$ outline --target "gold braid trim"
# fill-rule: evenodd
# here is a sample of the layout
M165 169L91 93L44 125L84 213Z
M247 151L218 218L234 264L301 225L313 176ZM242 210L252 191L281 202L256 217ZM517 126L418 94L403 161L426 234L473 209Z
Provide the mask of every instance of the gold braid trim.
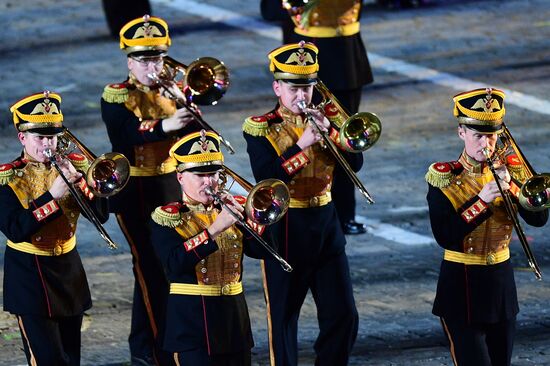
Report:
M163 209L163 207L157 207L151 215L154 222L162 226L170 227L171 228L175 228L181 225L184 221L182 216L179 211L175 213L170 213Z
M258 137L259 136L264 136L264 137L268 135L268 123L267 121L263 121L259 122L258 121L254 121L252 117L248 117L245 121L242 126L243 131L250 135Z
M10 183L13 179L15 175L14 169L12 167L11 169L0 171L0 185L6 185Z
M110 85L105 86L104 91L102 97L106 102L113 103L118 103L118 104L127 102L128 96L128 89L124 87L113 87L111 83ZM118 83L113 85L119 85Z
M453 180L454 175L453 175L452 171L444 172L437 171L434 166L441 163L434 163L430 165L430 166L428 171L425 176L426 182L433 186L437 188L444 188L450 185Z

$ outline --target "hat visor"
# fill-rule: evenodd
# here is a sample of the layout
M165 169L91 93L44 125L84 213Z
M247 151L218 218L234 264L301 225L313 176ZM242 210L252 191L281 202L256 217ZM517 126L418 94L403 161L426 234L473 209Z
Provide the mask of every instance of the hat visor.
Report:
M27 132L39 135L46 136L51 136L59 134L65 129L62 127L43 127L41 128L37 128L29 129L23 132Z
M473 130L474 130L479 133L486 134L495 134L493 133L499 134L503 131L502 124L496 125L481 125L465 124L461 124L461 125Z
M184 171L193 173L202 174L215 173L220 171L223 170L223 166L218 164L210 164L206 165L200 165L189 168L184 170Z
M281 81L297 86L306 86L313 85L317 84L317 79L315 78L303 78L301 79L278 79Z

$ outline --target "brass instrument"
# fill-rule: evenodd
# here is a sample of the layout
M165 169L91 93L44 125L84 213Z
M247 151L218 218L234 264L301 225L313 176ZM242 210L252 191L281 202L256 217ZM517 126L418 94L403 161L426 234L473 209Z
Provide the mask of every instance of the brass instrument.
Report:
M338 101L336 97L331 93L321 80L317 80L316 89L324 99L316 108L322 111L325 105L329 103L336 107L342 116L346 116L346 120L339 127L339 138L340 145L350 152L356 153L360 153L367 150L375 144L379 138L381 133L381 123L378 117L374 113L366 112L357 113L351 116L345 110ZM362 183L326 132L322 131L314 121L310 121L322 138L324 144L329 150L359 191L360 191L371 205L375 202ZM307 107L306 102L303 100L298 102L298 107L304 112ZM311 120L310 114L305 112L307 117Z
M270 225L275 223L281 219L287 211L290 201L290 194L287 186L281 181L277 179L269 179L263 180L254 186L229 168L224 165L224 170L221 174L221 179L220 190L224 190L227 179L226 174L231 176L238 184L248 192L248 196L244 208L246 216L253 222L260 225ZM226 205L221 196L208 187L205 192L212 196L214 200L227 210L272 256L278 260L284 270L288 272L292 272L292 267L243 219Z
M228 141L205 121L197 110L193 105L214 105L225 93L229 85L229 72L224 63L212 57L203 57L196 60L188 66L166 55L164 59L163 69L160 74L153 73L147 74L150 79L164 88L171 98L175 100L178 107L187 109L193 117L205 129L213 131L218 135L221 142L228 150L232 154L236 153ZM175 94L170 89L177 80L179 75L183 75L183 97Z
M99 197L108 197L114 195L124 188L128 181L130 176L130 165L128 160L123 154L112 152L97 157L65 127L64 130L58 137L59 150L54 154L51 149L45 149L44 154L56 169L66 184L81 210L96 228L110 249L116 249L117 245L112 240L104 228L91 207L74 186L63 173L57 162L57 158L66 156L73 143L91 163L86 173L86 182L93 194Z
M503 189L500 183L500 178L496 172L489 148L484 148L483 152L486 157L488 166L492 173L495 181L503 200L506 211L512 222L517 235L528 262L529 266L538 280L542 280L542 273L538 264L532 252L524 232L518 219L517 214L510 192ZM504 154L506 149L510 146L517 156L532 176L522 186L519 199L520 203L528 198L522 198L523 188L530 189L533 184L538 184L537 179L544 179L543 177L535 175L533 169L519 148L510 132L504 123L502 123L503 132L499 136L500 140L503 145L500 149L500 152L496 152L496 156ZM530 208L522 205L525 209L529 210Z

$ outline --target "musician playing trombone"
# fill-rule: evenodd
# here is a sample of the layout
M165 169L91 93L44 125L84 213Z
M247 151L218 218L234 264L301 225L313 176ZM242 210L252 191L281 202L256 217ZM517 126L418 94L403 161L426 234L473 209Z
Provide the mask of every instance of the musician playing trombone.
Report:
M202 130L183 137L172 148L169 153L177 162L177 176L182 196L176 201L157 208L152 215L152 242L170 284L166 312L166 327L164 335L164 348L172 353L177 365L200 366L214 365L225 366L245 366L251 364L251 350L253 343L249 317L242 286L242 266L243 252L254 257L266 256L253 238L236 225L238 218L243 219L243 197L236 197L220 191L219 180L223 165L223 157L218 136L211 131ZM220 206L214 201L214 194L223 199L224 205ZM253 225L255 232L261 233L264 227L260 225Z
M544 225L548 218L548 209L533 213L520 206L517 199L522 183L528 178L529 173L518 157L517 152L497 149L499 137L504 132L503 119L505 114L504 91L488 88L463 92L454 97L454 115L458 120L458 136L465 144L458 161L433 163L425 177L430 186L427 195L431 225L434 236L439 245L444 248L444 256L441 266L433 313L440 317L443 328L450 343L451 356L455 365L464 366L510 365L516 324L516 316L519 311L515 282L509 247L514 227L512 219L507 213L501 192L495 179L497 177L503 193L511 198L512 210L518 212L527 224L538 227Z
M194 125L191 113L186 109L177 107L173 95L182 98L182 92L173 81L169 93L152 78L162 73L165 56L171 43L168 26L164 20L153 16L146 15L127 23L120 31L120 47L127 56L128 78L122 83L109 84L105 87L101 102L102 116L114 151L125 155L131 163L130 179L126 187L116 196L111 199L111 212L115 213L118 223L128 242L132 253L135 281L129 342L132 365L169 365L174 363L169 355L162 353L158 338L162 328L167 287L161 268L157 262L150 241L149 216L156 206L179 199L179 188L173 163L168 161L168 151L179 137L199 128Z
M268 304L268 318L270 346L272 365L297 365L298 359L297 329L299 313L307 292L311 291L317 307L320 331L315 344L316 365L346 365L358 330L358 315L354 301L345 246L346 241L330 193L333 171L336 161L322 140L321 132L328 135L336 142L338 132L331 122L342 118L329 102L322 111L307 106L304 111L300 106L310 104L319 66L317 59L318 48L310 43L301 42L284 45L269 53L270 69L274 76L272 87L279 101L275 108L264 115L247 118L243 125L244 134L253 174L257 181L269 178L276 178L285 182L290 190L290 205L287 215L278 223L270 227L277 238L278 252L295 270L291 272L284 272L277 262L271 259L265 260L265 291ZM352 166L354 171L358 171L362 166ZM347 158L347 153L342 150L341 154Z
M89 163L83 155L73 153L62 156L57 153L57 135L63 131L60 94L45 91L24 98L12 105L13 120L23 149L22 155L10 163L0 165L0 229L8 239L4 259L4 310L16 315L27 360L29 365L80 365L80 329L84 313L92 304L85 272L76 245L76 228L80 210L65 181L51 162L53 158L67 182L75 186L75 192L90 206L98 221L104 223L108 218L107 199L95 198L83 177Z

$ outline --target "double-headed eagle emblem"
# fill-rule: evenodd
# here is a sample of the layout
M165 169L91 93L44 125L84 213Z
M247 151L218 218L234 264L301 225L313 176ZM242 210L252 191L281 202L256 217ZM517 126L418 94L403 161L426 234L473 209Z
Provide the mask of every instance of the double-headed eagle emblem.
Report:
M149 23L150 16L146 15L142 18L144 19L144 24L136 30L135 34L133 35L132 39L141 38L146 38L161 37L163 36L160 30L156 26Z
M485 113L490 113L494 111L498 111L501 110L501 107L498 101L498 100L492 98L492 91L491 87L486 89L487 94L485 98L481 98L477 100L471 108L472 109L483 109Z
M312 64L315 63L310 53L306 52L303 48L301 48L297 51L292 53L286 61L285 64L288 64L295 63L300 66L307 66L308 63Z
M56 104L52 102L49 98L49 91L44 91L44 97L45 99L40 103L35 106L30 114L33 115L41 114L44 115L48 115L59 114L59 111Z
M189 155L196 153L208 153L213 152L215 153L219 151L213 141L209 140L207 140L204 130L201 130L201 137L199 141L197 141L192 145L188 154Z

